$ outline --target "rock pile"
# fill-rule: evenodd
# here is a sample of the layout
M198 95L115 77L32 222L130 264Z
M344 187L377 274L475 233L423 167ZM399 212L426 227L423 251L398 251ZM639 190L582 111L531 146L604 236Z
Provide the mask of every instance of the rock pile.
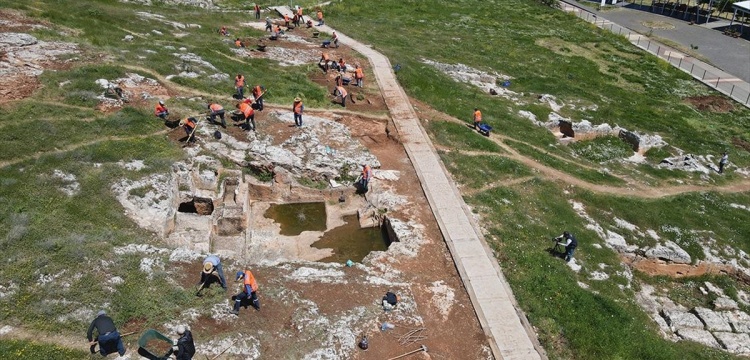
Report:
M695 307L689 310L683 306L675 303L667 297L655 295L656 289L650 285L644 283L636 297L638 302L652 317L660 327L663 333L672 339L680 339L697 342L706 346L725 350L738 355L750 355L750 315L740 310L736 302L725 295L722 291L706 281L706 285L718 298L712 302L713 310L703 307Z

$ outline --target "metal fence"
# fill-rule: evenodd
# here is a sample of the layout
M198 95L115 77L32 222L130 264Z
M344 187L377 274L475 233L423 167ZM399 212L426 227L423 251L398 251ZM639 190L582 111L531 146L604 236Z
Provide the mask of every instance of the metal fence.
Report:
M630 29L621 26L603 18L594 13L575 5L560 0L560 5L563 10L574 14L580 18L601 28L626 37L632 43L638 47L664 60L712 88L730 97L750 109L750 84L743 81L708 64L672 48L648 38Z

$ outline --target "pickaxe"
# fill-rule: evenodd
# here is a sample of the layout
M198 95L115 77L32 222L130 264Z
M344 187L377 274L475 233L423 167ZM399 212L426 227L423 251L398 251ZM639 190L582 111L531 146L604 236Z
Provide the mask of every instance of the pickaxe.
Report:
M392 360L399 359L418 352L422 351L427 352L427 348L425 345L421 345L419 349L415 350L409 352L389 359L387 360Z

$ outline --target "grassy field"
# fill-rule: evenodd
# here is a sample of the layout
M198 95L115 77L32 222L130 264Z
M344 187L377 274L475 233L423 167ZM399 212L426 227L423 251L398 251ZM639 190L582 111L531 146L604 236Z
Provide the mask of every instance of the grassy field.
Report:
M564 13L527 0L485 2L469 0L433 3L385 0L372 7L365 0L336 3L329 8L329 24L387 54L393 63L402 67L396 75L408 94L440 111L470 123L473 107L480 107L486 120L501 134L511 139L503 141L523 156L593 184L624 186L626 177L640 178L657 185L724 183L725 179L705 178L683 172L656 169L652 165L680 151L712 155L729 148L738 166L748 166L750 155L734 139L749 140L750 112L741 107L727 114L695 111L683 98L712 94L704 87L662 61L641 52L623 38L601 31ZM607 248L599 237L572 208L571 201L583 204L588 215L605 229L623 235L630 245L653 246L654 240L618 226L617 218L634 225L642 232L652 228L664 240L675 241L690 254L694 262L705 257L701 245L714 238L717 248L725 246L746 251L750 246L750 212L733 210L728 204L750 204L748 193L726 194L699 192L651 200L597 194L539 176L519 183L511 182L535 174L528 166L503 159L504 150L458 125L431 120L427 128L447 167L457 181L473 194L465 199L482 218L481 223L520 304L539 333L543 345L552 359L722 359L734 356L687 342L672 343L660 337L656 325L633 300L640 283L658 284L686 306L707 306L709 298L692 297L704 279L675 280L667 277L652 277L636 272L631 280L615 252ZM544 121L552 110L541 104L527 101L519 103L486 94L471 85L459 83L423 62L422 58L450 64L462 63L486 72L494 71L513 77L510 90L525 94L523 100L534 99L537 94L550 94L565 103L581 104L574 109L565 106L559 113L576 121L587 119L594 124L607 123L643 133L661 135L671 146L646 152L647 165L626 165L618 162L633 153L615 138L604 138L561 147L548 131L517 115L520 110L529 111ZM576 256L583 268L577 274L547 252L550 238L567 229L576 234L581 244ZM726 276L709 277L736 298L737 289L750 290L748 285ZM592 273L602 271L609 276L607 281L590 280ZM476 193L472 190L498 180L498 185Z
M114 182L168 171L174 162L184 159L184 152L164 136L162 123L154 121L151 108L129 106L115 113L94 111L100 89L94 80L119 78L129 72L164 77L187 69L229 74L227 80L173 78L168 85L188 87L190 96L225 100L233 91L231 77L238 72L270 89L267 102L287 103L300 94L310 107L329 107L325 89L307 79L311 66L281 68L271 61L236 57L214 32L223 24L238 36L258 37L259 32L239 25L251 16L232 11L212 13L197 8L164 6L145 7L109 0L86 1L8 0L4 5L55 25L31 32L40 39L78 42L83 49L78 66L41 75L42 90L28 99L0 106L0 200L0 247L6 259L0 274L0 322L14 326L80 337L92 315L68 316L80 309L110 308L118 325L135 318L146 326L161 325L188 304L208 307L222 295L210 293L199 300L170 280L165 271L156 271L150 281L143 281L139 254L113 255L113 248L129 243L158 244L153 234L138 228L122 211L110 188ZM566 102L598 106L596 111L582 107L562 109L562 116L620 125L635 130L662 135L671 145L692 153L714 153L731 148L733 165L749 166L750 156L733 139L749 142L750 113L742 108L726 114L698 112L683 101L684 96L705 95L710 92L656 58L646 56L623 40L531 0L426 2L414 0L348 1L325 7L327 22L353 37L372 44L402 68L397 77L408 93L438 110L470 123L472 108L480 106L491 125L512 139L505 143L525 157L590 183L623 186L622 176L644 174L664 182L701 180L695 177L642 165L635 167L610 165L628 152L611 138L569 147L558 146L550 132L517 115L523 109L545 120L550 108L532 101L540 94L551 94ZM431 120L427 129L441 151L441 157L458 182L472 190L497 181L498 185L465 198L478 214L519 301L540 334L541 341L552 359L719 359L731 356L693 344L662 341L653 323L631 300L639 281L660 285L691 304L706 304L710 299L689 297L704 280L676 280L635 273L636 281L628 280L614 251L591 246L602 241L571 208L570 200L585 204L588 214L602 226L625 234L635 244L649 244L649 240L616 227L615 216L644 229L652 229L683 246L696 260L703 256L699 244L710 237L719 244L750 252L750 214L731 207L732 203L750 205L748 193L694 193L654 200L600 195L551 181L520 162L508 159L506 149L459 124ZM500 72L514 77L511 90L525 94L520 105L455 81L422 62L423 58ZM86 355L72 350L53 349L23 341L1 340L0 358L35 359L80 359ZM565 229L575 232L582 244L576 255L585 265L577 274L546 252L550 238ZM168 20L202 25L181 38L172 26L138 17L137 10L165 15ZM748 286L727 277L706 277L734 296ZM202 102L173 99L175 114L188 114L204 106ZM211 63L217 70L179 60L180 46ZM127 172L117 162L143 159L146 168ZM677 150L655 149L645 155L652 164ZM611 280L595 282L587 278L603 264ZM73 176L80 190L69 195L60 190L75 184L58 176L59 171ZM248 3L232 0L218 3L225 9L249 9ZM613 173L597 170L601 161L617 170ZM118 285L108 285L112 276L125 281ZM565 162L547 153L576 158ZM129 33L137 33L132 42L121 41ZM525 180L505 187L502 181ZM590 285L588 290L578 286L579 280ZM146 35L156 29L164 35Z

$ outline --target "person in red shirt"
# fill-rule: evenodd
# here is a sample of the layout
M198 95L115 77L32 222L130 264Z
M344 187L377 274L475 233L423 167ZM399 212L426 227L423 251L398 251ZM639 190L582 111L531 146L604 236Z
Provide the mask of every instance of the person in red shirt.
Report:
M359 183L362 192L365 193L369 190L368 189L369 182L372 176L372 170L370 166L366 164L362 164L363 169L362 172Z
M255 16L256 20L260 19L260 15L261 11L260 7L256 2L254 5Z
M342 86L337 86L335 90L334 95L342 96L341 97L341 103L343 107L346 107L346 99L348 94L344 87Z
M159 101L156 106L155 109L155 116L165 120L167 120L167 116L169 115L169 112L163 101Z

